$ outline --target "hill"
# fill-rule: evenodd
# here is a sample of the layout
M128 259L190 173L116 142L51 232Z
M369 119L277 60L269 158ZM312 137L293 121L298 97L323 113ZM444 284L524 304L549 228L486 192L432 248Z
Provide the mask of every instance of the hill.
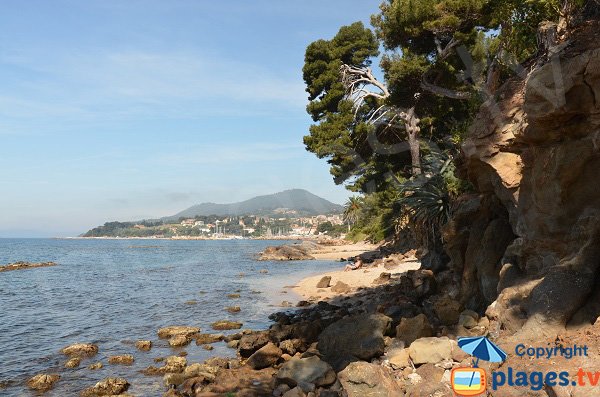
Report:
M195 205L172 216L163 218L163 220L178 219L182 217L187 218L192 218L196 216L202 216L215 215L220 216L233 215L231 216L252 214L261 215L269 215L277 213L277 210L284 209L296 212L301 215L314 215L340 213L344 210L342 206L331 202L302 189L292 189L269 195L258 196L245 201L228 204L204 203Z

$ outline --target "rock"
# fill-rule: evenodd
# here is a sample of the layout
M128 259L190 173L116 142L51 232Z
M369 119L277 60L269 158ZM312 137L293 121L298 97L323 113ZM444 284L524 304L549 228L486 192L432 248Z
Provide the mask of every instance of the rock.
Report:
M242 296L238 293L231 293L233 294L228 294L227 297L231 299L238 299Z
M394 369L402 369L410 366L410 356L408 347L403 349L395 349L389 352L388 352L387 356L390 363Z
M39 374L27 380L27 387L33 390L36 390L42 392L47 391L53 388L54 384L61 378L59 374Z
M92 364L88 366L88 369L91 370L98 370L103 368L103 366L102 362L97 362L99 363Z
M206 345L202 345L202 348L205 350L210 351L214 350L214 347L213 346L209 344L204 344Z
M307 307L311 305L311 302L303 300L299 301L296 305L296 307Z
M457 300L453 299L448 296L444 296L441 298L436 300L433 305L433 309L443 325L454 325L457 323L462 309L460 304Z
M81 397L113 396L115 396L124 393L128 389L130 385L125 379L121 378L106 378L93 386L82 391L81 393Z
M281 301L283 302L279 305L282 307L291 307L294 305L291 302L287 301Z
M135 361L133 356L131 355L119 355L115 356L112 356L108 358L108 362L111 364L124 365L132 365Z
M189 345L191 341L191 338L187 335L174 335L169 341L169 346L172 347L183 347Z
M190 301L186 301L185 304L188 305L197 305L198 303L198 301L196 300L188 300Z
M396 330L396 337L400 340L404 341L405 346L409 346L411 343L420 338L433 336L433 329L428 320L427 316L423 314L420 314L412 318L402 318Z
M349 285L341 281L338 281L332 288L331 286L331 291L335 293L342 294L349 293L352 289Z
M270 272L266 269L262 269L258 272L260 273L263 274L267 274Z
M227 347L234 349L237 349L239 345L239 340L233 340L228 342L227 343Z
M277 380L291 387L294 387L301 383L310 383L316 386L327 386L333 384L336 380L336 375L331 366L317 357L313 356L308 358L294 358L287 362L282 366L277 374Z
M252 369L248 366L244 366L236 369L222 370L218 372L214 381L202 388L202 392L207 392L218 393L217 396L224 396L228 394L241 397L266 396L271 396L273 389L273 378L276 371L272 368L268 368L258 371ZM203 394L191 394L197 397Z
M152 342L147 340L140 340L135 343L135 346L138 350L143 351L150 351L152 347Z
M314 260L315 258L309 254L310 249L300 244L301 245L289 245L275 246L267 247L264 251L260 253L258 260L263 261L279 261L302 260Z
M241 310L242 309L238 306L229 306L231 307L227 307L226 310L231 313L239 313Z
M471 356L470 355L463 351L458 345L457 341L453 340L451 340L452 352L452 357L451 357L454 362L459 362L459 363L466 359L467 359Z
M225 338L223 334L199 334L195 336L196 341L196 345L203 345L210 344L222 341Z
M387 284L391 279L391 273L383 272L379 275L379 277L374 280L373 280L372 284L376 285Z
M422 365L416 371L426 383L440 383L445 372L445 370L433 364L430 363Z
M280 341L279 348L284 352L292 356L298 352L302 346L303 344L302 340L298 339L295 339L291 340L285 340L281 342Z
M81 358L77 357L74 357L67 361L65 365L66 368L70 368L71 369L79 367L81 363Z
M325 276L321 278L321 280L317 283L316 287L319 288L328 288L332 285L330 285L332 277L330 276Z
M265 331L260 332L255 332L251 334L247 335L243 335L240 340L238 347L240 355L245 358L249 357L261 348L265 346L270 341L269 336L269 332Z
M283 353L277 346L270 342L268 344L261 348L249 357L247 363L252 369L258 370L269 367L277 363L277 362Z
M69 356L84 357L90 357L96 355L98 352L98 346L93 344L75 344L64 348L60 351L65 355Z
M290 390L290 387L285 384L281 384L275 388L272 395L275 397L279 397L283 395L285 393Z
M352 362L345 369L338 374L341 383L348 397L392 397L403 396L403 391L399 383L394 380L391 374L386 371L384 367L374 364L363 362Z
M162 360L155 359L155 362L159 362L163 361L165 362L164 366L159 368L153 367L149 367L142 371L145 375L151 375L149 376L158 375L163 375L169 373L183 373L187 365L187 361L185 357L172 356Z
M243 325L243 323L225 320L215 322L211 324L211 326L214 330L226 330L241 329Z
M323 359L332 365L336 370L343 369L347 363L358 360L368 360L382 355L385 347L384 336L389 330L391 322L390 318L382 314L364 314L347 317L328 326L320 335L318 339L318 349L323 355Z
M452 343L447 337L435 338L437 337L420 338L413 342L409 348L410 359L417 365L430 363L435 364L452 358Z
M283 397L306 397L306 395L303 390L299 387L296 387L286 392L281 396Z
M460 314L458 324L466 328L470 329L477 326L478 324L479 317L478 313L475 312L470 310L465 310Z
M47 267L56 266L57 264L53 262L47 262L35 263L19 261L11 264L5 265L0 266L0 272L4 272L8 271L19 270L34 268Z
M184 326L171 326L163 328L158 330L158 334L159 338L165 339L169 339L179 335L187 336L191 336L200 332L200 328L196 327Z

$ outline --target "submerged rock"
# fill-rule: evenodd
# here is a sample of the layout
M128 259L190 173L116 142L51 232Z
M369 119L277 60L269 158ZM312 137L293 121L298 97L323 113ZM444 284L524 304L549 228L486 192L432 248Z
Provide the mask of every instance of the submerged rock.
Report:
M195 336L196 341L196 345L203 345L210 344L222 341L225 338L223 334L199 334Z
M57 264L53 262L47 262L35 263L19 261L11 264L5 265L0 266L0 272L4 272L8 271L28 269L34 268L47 267L56 266Z
M74 357L67 361L67 362L65 365L66 368L70 368L71 369L79 367L81 363L81 358L77 357Z
M53 388L54 384L61 378L59 374L39 374L27 380L27 387L33 390L42 391L40 392L47 391Z
M144 351L150 351L152 347L152 342L147 340L140 340L135 343L135 347L139 350Z
M166 339L173 338L171 337L182 335L186 336L190 336L200 332L200 328L196 327L184 326L170 326L168 327L162 328L158 330L158 334L159 338Z
M174 335L169 341L169 346L172 347L181 347L189 345L191 341L191 338L187 335Z
M110 364L127 365L132 365L135 361L133 356L131 355L116 355L118 356L113 356L109 357L108 361Z

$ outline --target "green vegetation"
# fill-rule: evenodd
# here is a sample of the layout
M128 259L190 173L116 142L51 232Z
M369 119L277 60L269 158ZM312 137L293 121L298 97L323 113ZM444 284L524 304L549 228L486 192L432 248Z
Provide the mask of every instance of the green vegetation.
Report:
M408 226L418 241L427 245L439 242L440 229L449 217L452 200L471 186L454 174L454 161L470 124L481 103L494 95L495 91L511 74L512 64L525 61L538 53L538 27L542 21L551 21L558 34L565 29L581 1L537 0L386 0L381 4L379 12L371 17L372 30L358 22L342 27L331 40L319 39L307 46L303 75L309 97L307 110L314 122L304 140L307 150L328 161L334 181L361 195L350 199L345 208L345 220L353 226L349 238L378 241L396 234ZM383 79L370 69L377 56L383 75Z

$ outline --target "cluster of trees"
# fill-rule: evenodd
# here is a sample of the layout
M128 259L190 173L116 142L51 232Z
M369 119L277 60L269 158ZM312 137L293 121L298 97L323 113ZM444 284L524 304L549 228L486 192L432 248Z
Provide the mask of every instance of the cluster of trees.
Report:
M371 29L358 22L340 28L334 38L318 40L307 46L303 75L309 97L307 110L314 122L304 140L307 150L328 161L334 181L359 195L347 202L345 214L347 221L354 225L352 233L356 237L379 240L394 234L405 225L412 224L414 230L422 229L419 238L425 243L437 241L439 226L448 219L452 199L471 187L455 176L454 162L469 125L482 103L491 99L502 82L514 74L515 65L524 64L541 53L549 41L538 34L540 23L547 21L545 34L553 39L566 35L572 18L585 3L580 0L385 0L377 13L371 16ZM373 61L378 61L381 73L372 70Z

